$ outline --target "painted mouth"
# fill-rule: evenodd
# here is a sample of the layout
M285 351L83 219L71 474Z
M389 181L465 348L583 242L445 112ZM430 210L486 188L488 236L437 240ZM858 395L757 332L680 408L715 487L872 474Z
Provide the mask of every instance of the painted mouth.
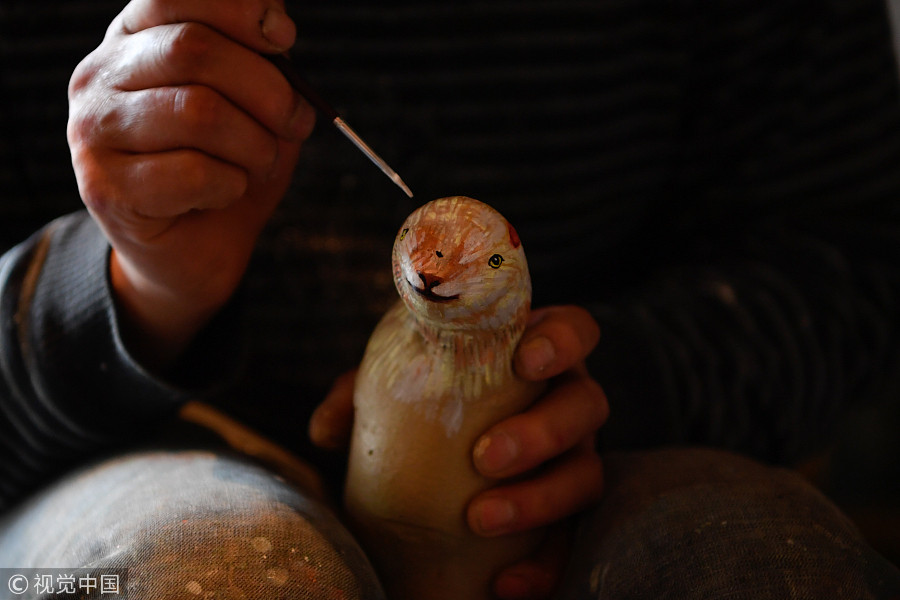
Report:
M408 284L415 293L424 298L430 301L440 303L444 303L453 301L459 299L459 294L455 294L450 296L444 296L434 293L431 289L419 288L407 280Z

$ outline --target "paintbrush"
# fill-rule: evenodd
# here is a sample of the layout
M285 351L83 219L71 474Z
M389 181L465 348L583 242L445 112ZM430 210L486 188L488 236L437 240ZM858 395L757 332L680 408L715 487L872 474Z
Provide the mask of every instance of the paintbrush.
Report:
M300 74L289 59L283 55L265 55L282 73L294 89L301 95L315 108L328 119L360 150L386 175L412 199L413 194L397 173L377 154L362 139L340 116L337 112Z

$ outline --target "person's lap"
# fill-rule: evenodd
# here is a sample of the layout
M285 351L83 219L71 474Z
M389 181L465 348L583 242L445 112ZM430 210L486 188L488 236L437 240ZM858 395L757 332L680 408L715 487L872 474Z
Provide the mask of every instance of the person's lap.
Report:
M825 599L900 598L900 570L870 548L853 524L813 486L793 471L773 468L730 453L704 449L668 449L649 452L605 455L608 484L602 503L583 519L560 599L650 599L719 598L755 600L794 598Z
M81 470L44 489L0 522L0 566L121 568L128 570L128 592L137 597L202 596L207 597L382 598L381 590L365 556L329 508L310 494L252 461L225 451L167 449L128 454ZM867 546L853 526L831 503L798 476L725 453L696 448L607 455L608 487L603 502L583 517L559 599L620 598L895 598L900 594L900 572Z
M382 599L370 566L357 545L333 515L321 502L252 462L228 453L212 453L200 450L142 452L109 460L74 474L37 495L10 516L0 531L0 562L14 568L75 568L88 566L97 571L123 569L127 572L128 598L192 597L237 598Z

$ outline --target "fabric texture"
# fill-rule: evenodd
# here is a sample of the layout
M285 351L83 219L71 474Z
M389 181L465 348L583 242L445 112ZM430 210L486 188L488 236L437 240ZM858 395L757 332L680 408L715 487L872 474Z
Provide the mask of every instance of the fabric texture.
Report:
M362 0L287 4L303 31L293 60L417 192L410 202L340 136L321 124L306 146L292 188L261 239L242 289L247 355L236 385L219 394L215 388L238 364L236 316L228 310L192 350L175 380L148 372L132 360L121 340L106 277L107 244L84 212L64 218L17 247L13 245L52 219L81 208L65 142L66 84L77 61L96 46L124 0L3 0L0 10L0 177L6 254L0 263L0 508L10 521L1 546L11 560L118 558L111 553L127 532L112 526L59 544L36 525L71 520L80 514L126 514L131 558L156 566L180 555L185 566L231 548L280 555L304 540L360 577L367 577L336 529L333 546L323 541L318 512L269 475L222 456L168 453L126 457L79 473L29 500L36 488L171 417L181 404L199 394L316 463L337 487L343 460L318 454L299 433L335 376L357 364L372 326L395 298L388 259L395 230L420 200L465 193L496 206L518 228L530 262L537 306L560 302L589 306L604 332L589 366L609 396L613 416L602 434L607 449L634 449L673 443L699 443L735 449L772 462L789 463L822 445L854 405L895 401L900 387L900 89L883 0L739 1L713 8L691 0L656 2L557 0L369 3ZM826 502L790 477L772 477L749 465L728 467L695 455L702 474L683 462L671 471L664 460L613 459L611 494L590 524L602 532L575 556L586 561L587 577L570 576L573 598L611 590L622 597L637 597L633 582L682 598L694 587L725 593L723 567L740 574L773 558L782 568L766 584L773 598L790 584L816 590L810 568L890 600L895 571L871 555L848 524ZM182 589L217 590L217 581L178 579ZM333 585L354 585L342 566L336 566ZM799 551L818 551L815 564Z
M866 544L856 527L828 500L808 482L791 471L767 467L736 455L704 449L668 449L606 456L608 484L604 501L582 521L574 547L572 562L558 599L666 600L704 598L760 600L844 598L893 600L900 595L900 571Z
M128 584L121 598L215 597L220 598L291 598L313 600L383 599L380 585L358 545L321 500L244 458L224 451L159 449L135 451L84 467L45 489L0 522L0 564L20 568L62 568L123 569Z
M556 302L590 305L605 332L591 369L607 390L614 416L603 434L610 449L678 442L723 446L777 462L791 462L827 440L847 406L895 398L898 387L898 210L900 187L900 95L885 0L742 1L711 9L696 2L537 0L512 5L504 1L454 3L393 1L374 6L361 0L342 0L325 5L287 2L302 32L292 56L307 76L412 187L417 197L411 202L341 136L322 122L306 145L292 188L261 240L245 282L250 360L237 392L218 401L227 410L302 454L315 453L295 432L338 374L357 365L373 325L395 298L390 275L390 244L399 224L420 201L460 193L498 207L520 232L533 275L536 307ZM0 8L0 86L5 224L13 236L80 207L65 141L66 83L76 63L96 46L124 0L8 0Z
M220 449L139 450L91 465L50 486L0 522L0 558L17 567L122 568L128 573L126 598L214 596L218 598L383 599L376 574L352 538L322 501L254 464ZM605 501L582 517L569 566L555 600L736 598L751 600L782 599L893 600L900 592L900 571L866 546L856 528L812 486L789 471L774 469L732 454L698 449L670 449L608 456L609 483Z
M186 402L225 384L239 357L234 326L216 325L196 342L194 352L204 358L200 363L188 357L181 370L189 374L176 381L151 374L131 357L122 340L107 278L109 246L88 214L82 212L58 219L0 258L0 336L0 406L3 410L0 419L0 510L5 509L24 494L72 465L110 447L129 442L140 432L147 434ZM227 311L216 322L230 322Z

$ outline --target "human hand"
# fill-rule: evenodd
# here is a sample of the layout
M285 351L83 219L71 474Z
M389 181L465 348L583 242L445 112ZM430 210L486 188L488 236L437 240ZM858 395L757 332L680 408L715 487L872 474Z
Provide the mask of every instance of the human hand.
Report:
M565 536L563 521L598 500L603 490L603 468L595 447L595 434L609 416L608 402L601 387L588 373L584 362L599 340L599 327L587 310L574 306L556 306L534 310L516 352L515 371L523 379L549 382L548 390L532 407L495 425L477 441L473 455L475 467L486 477L501 479L525 476L514 483L493 487L475 497L469 504L467 515L472 530L484 536L500 535L551 525L551 539L537 555L503 570L495 580L495 593L502 598L542 598L550 596L563 568Z
M234 292L245 270L259 233L285 192L303 140L312 132L314 112L292 89L277 69L259 53L282 53L294 44L296 30L279 0L233 0L211 3L204 0L133 0L112 23L101 45L78 65L71 79L68 138L82 200L111 243L110 279L137 354L153 366L164 365L178 354Z
M482 436L476 444L473 454L475 466L487 477L501 479L532 473L531 477L489 489L472 500L466 512L471 528L480 535L499 535L559 523L598 499L602 491L603 479L602 465L594 447L595 433L608 417L608 405L603 391L587 372L584 362L599 340L599 328L587 310L571 306L557 306L535 310L515 354L515 368L518 376L535 381L550 380L549 389L529 410L498 423ZM564 524L551 528L550 537L537 555L503 570L495 580L495 592L502 598L540 598L549 596L562 572L565 540ZM338 377L326 398L311 417L309 432L312 442L323 448L342 449L348 444L352 428L353 410L352 402L355 371ZM511 521L500 523L504 515L513 517Z

